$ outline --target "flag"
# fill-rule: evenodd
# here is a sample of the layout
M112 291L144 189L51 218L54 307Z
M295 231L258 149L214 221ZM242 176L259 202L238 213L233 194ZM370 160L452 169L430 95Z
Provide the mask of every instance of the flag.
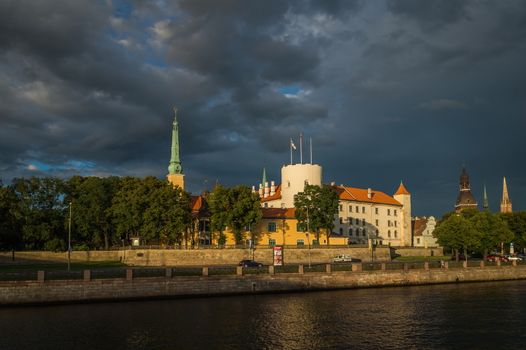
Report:
M292 149L296 150L296 147L294 143L293 142L292 137L290 140L290 145Z

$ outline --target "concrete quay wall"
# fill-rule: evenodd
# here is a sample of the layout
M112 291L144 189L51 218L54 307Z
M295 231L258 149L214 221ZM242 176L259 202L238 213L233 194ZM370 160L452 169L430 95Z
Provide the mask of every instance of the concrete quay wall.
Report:
M106 261L118 261L135 266L192 266L215 265L234 265L243 259L252 259L252 251L248 249L215 249L210 249L140 249L105 251L72 251L71 256L72 261L81 262ZM316 248L310 249L284 248L284 262L292 264L306 263L310 257L311 263L331 263L333 258L339 254L350 254L353 258L368 262L371 258L370 249L361 247L351 248L343 247L341 248ZM43 261L58 261L63 262L67 261L67 252L26 251L15 253L16 259ZM273 250L269 248L256 248L254 252L254 259L265 264L273 264ZM374 255L374 261L391 261L390 248L375 248ZM11 253L0 253L0 256L11 257Z
M86 280L52 280L0 282L0 305L17 305L74 302L90 302L108 300L122 300L223 295L302 291L375 287L417 285L462 282L489 281L526 279L526 266L478 267L447 269L432 269L392 271L387 270L369 271L361 271L361 264L357 264L355 271L331 272L329 267L327 272L310 273L292 273L282 274L215 276L175 277L133 278L132 273L121 279Z

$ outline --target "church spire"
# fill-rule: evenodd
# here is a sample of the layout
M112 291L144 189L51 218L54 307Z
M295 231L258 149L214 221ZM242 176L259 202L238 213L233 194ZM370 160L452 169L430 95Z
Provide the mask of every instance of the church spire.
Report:
M470 190L470 183L469 176L464 165L463 165L462 170L460 177L459 185L460 189L455 205L455 212L459 212L464 209L470 208L477 209L477 203Z
M489 209L489 202L487 194L486 185L484 185L483 204L483 209L486 211L490 210Z
M170 175L175 174L182 174L182 168L180 160L179 137L179 133L177 117L177 111L178 111L176 107L174 107L174 118L172 132L171 158L168 169Z
M262 179L262 186L265 187L266 182L267 184L266 170L264 166L263 170Z
M172 134L171 155L170 162L169 162L167 179L174 187L177 186L184 190L185 186L184 176L181 164L180 157L179 136L179 132L177 116L177 109L178 108L174 107L174 120L172 126Z
M512 211L512 203L510 199L508 194L508 190L507 186L506 179L507 178L503 177L503 188L501 204L501 213L511 213Z

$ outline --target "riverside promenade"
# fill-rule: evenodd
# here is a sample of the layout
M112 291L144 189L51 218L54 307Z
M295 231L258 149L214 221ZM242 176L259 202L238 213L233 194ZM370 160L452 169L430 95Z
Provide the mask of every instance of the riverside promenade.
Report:
M122 269L123 277L98 276L96 271L87 270L75 272L75 278L64 279L63 275L54 276L43 271L37 271L35 280L0 281L0 305L27 305L130 300L165 298L291 292L397 286L526 279L526 266L514 262L505 266L498 263L491 266L476 261L457 264L449 262L442 264L435 262L393 264L385 263L323 264L310 267L303 265L280 267L269 266L260 269L236 267L205 267L180 270L174 268L152 269Z

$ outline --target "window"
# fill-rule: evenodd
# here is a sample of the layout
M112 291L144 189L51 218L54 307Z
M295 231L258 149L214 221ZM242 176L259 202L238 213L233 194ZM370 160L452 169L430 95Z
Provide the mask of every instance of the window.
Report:
M351 228L349 228L349 236L352 236L353 234L353 229Z
M348 217L347 220L348 223L351 224L352 224L352 217Z
M375 208L375 214L378 215L379 213L379 209L377 208Z
M343 205L339 205L339 211L343 211Z
M366 231L364 228L362 231L362 236L366 236Z
M356 218L355 220L355 224L358 225L359 225L360 221L359 223L359 218Z
M397 230L395 230L394 233L394 237L397 238Z
M392 231L388 230L388 238L391 238L391 232Z
M376 230L376 236L380 235L379 234L379 230L377 228Z
M388 220L388 227L391 227L391 220Z
M365 226L366 222L366 220L364 219L362 219L362 226Z
M343 219L341 216L339 219L339 223L342 224L343 224Z
M264 203L264 208L268 208L268 203Z
M268 231L271 232L276 232L276 222L269 222L268 225Z
M349 212L352 212L352 205L349 205Z
M359 213L359 206L356 206L356 213Z
M397 216L397 210L395 208L394 213L394 215Z
M304 240L302 239L298 239L297 242L297 246L304 246Z
M343 235L343 228L340 228L339 231L340 235Z
M301 223L297 223L296 228L297 232L305 232L306 230L306 225Z
M378 226L379 226L379 221L377 218L375 221L375 225Z
M276 240L274 239L269 239L269 246L273 247L274 246L276 245Z
M394 221L394 227L397 227L397 221Z
M420 238L417 238L417 244L420 244Z
M390 209L387 209L387 215L391 215L391 213Z

